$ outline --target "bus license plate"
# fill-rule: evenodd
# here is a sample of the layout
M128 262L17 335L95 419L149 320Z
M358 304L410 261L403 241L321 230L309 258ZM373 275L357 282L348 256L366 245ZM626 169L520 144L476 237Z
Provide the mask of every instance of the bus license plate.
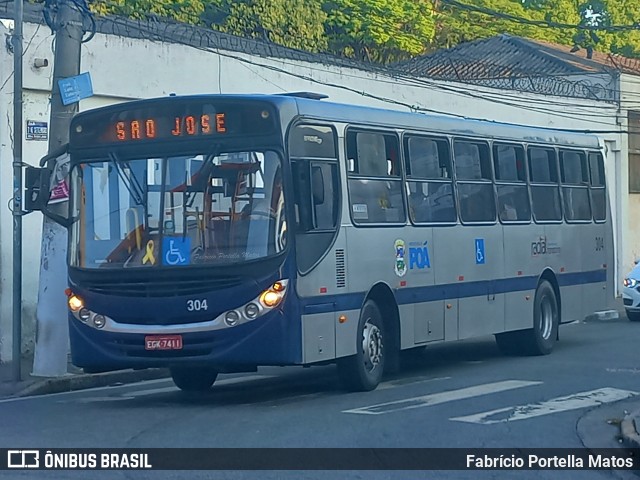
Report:
M179 350L183 348L182 335L163 335L161 336L145 336L145 350Z

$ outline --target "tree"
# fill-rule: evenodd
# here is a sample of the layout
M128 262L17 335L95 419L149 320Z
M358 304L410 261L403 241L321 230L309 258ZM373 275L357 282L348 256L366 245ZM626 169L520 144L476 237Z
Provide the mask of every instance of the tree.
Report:
M602 0L597 3L598 8L597 12L602 16L600 23L605 26L609 26L615 29L611 31L600 31L596 32L597 38L596 48L601 51L607 51L620 54L626 56L640 58L640 29L636 28L626 28L616 29L616 27L624 26L628 26L640 23L640 11L636 2L625 0ZM585 3L582 8L590 7L591 3Z
M638 56L640 52L640 31L636 29L622 29L611 31L604 30L604 27L632 25L640 20L638 10L634 3L627 0L474 0L461 0L470 7L450 5L446 0L442 0L441 6L437 10L437 19L438 31L434 47L440 48L453 46L461 42L492 36L501 33L507 33L522 37L608 52L621 53L627 56ZM504 18L507 14L527 20L543 22L548 26L537 26ZM477 7L483 7L496 13L488 15L473 10ZM588 27L601 27L594 30ZM433 0L438 4L439 0Z
M325 0L324 9L328 16L325 27L329 42L329 48L332 53L343 55L365 61L385 63L402 60L412 56L424 53L434 40L435 28L433 4L431 0Z
M503 33L539 40L569 45L573 44L573 37L576 31L572 29L554 28L531 25L507 19L502 14L526 19L551 23L572 24L578 25L581 19L574 0L478 0L471 2L464 0L464 3L477 7L482 7L498 13L490 15L455 6L451 6L443 1L437 13L437 19L438 31L436 39L436 46L440 48L453 46L459 43L493 36Z
M324 23L326 19L326 15L322 9L321 0L298 0L294 2L287 0L212 0L207 6L206 12L201 22L207 26L235 35L266 40L288 47L315 52L324 51L327 47L327 41L324 32Z
M205 3L201 0L97 0L90 4L91 10L95 13L103 15L108 14L118 15L141 19L146 18L151 14L163 18L172 19L181 22L194 24L198 24L202 15L205 10Z

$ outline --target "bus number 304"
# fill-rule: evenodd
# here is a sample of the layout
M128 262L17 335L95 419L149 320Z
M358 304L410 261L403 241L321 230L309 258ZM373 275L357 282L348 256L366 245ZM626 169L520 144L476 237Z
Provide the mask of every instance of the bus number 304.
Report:
M208 310L207 300L205 299L199 300L201 299L196 299L194 300L187 300L187 311L191 312L198 311L204 311Z

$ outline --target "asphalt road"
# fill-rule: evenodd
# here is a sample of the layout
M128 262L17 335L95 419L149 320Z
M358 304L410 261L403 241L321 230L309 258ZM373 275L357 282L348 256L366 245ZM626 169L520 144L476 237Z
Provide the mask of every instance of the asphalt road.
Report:
M492 337L434 346L405 358L403 372L385 380L375 392L349 394L341 390L333 367L299 368L265 368L251 374L222 376L208 395L184 395L167 380L20 399L0 400L0 448L31 448L272 447L367 447L549 448L616 447L617 421L640 400L640 363L637 352L640 325L623 320L571 324L561 327L561 339L552 355L541 357L504 357L498 352ZM193 478L234 479L246 478L327 479L528 478L545 479L566 478L597 479L636 478L632 473L606 470L590 471L474 471L407 472L365 471L246 472L218 471L203 472L131 471L93 472L91 478L127 479L132 478L166 479ZM0 473L3 479L45 478L50 479L87 478L87 472L15 472Z

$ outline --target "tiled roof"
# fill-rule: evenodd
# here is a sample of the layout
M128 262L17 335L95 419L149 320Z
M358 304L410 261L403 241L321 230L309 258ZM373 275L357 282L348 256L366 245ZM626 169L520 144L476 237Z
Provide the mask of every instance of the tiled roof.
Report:
M574 53L570 52L572 47L503 34L496 36L461 44L450 49L444 49L397 64L396 67L409 74L434 78L465 81L520 77L535 75L546 76L560 76L584 73L608 73L615 70L633 74L640 74L640 64L639 60L593 51L591 59L587 58L586 50L582 49Z

